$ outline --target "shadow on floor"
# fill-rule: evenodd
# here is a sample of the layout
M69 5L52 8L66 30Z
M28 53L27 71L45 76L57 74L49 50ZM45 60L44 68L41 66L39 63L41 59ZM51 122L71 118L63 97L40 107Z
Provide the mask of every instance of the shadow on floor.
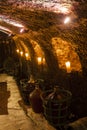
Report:
M8 99L10 96L10 91L7 91L7 83L5 82L0 82L0 115L7 115L8 113L8 106L7 108L8 103Z

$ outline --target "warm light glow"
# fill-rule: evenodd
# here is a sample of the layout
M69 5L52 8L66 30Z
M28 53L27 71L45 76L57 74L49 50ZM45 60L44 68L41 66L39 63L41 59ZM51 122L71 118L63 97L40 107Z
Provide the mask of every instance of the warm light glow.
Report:
M12 36L10 35L12 34L4 30L0 29L0 31L8 35L8 36Z
M30 55L27 53L25 53L25 56L28 57Z
M24 28L22 28L21 30L20 28L20 33L23 33L24 32Z
M45 58L43 58L43 64L45 64Z
M2 30L8 33L12 33L12 31L5 27L1 26L0 25L0 30Z
M42 57L38 57L37 60L38 60L38 64L41 64L42 62Z
M66 7L62 7L64 6L60 7L59 9L61 13L65 13L65 14L69 13L69 9Z
M71 13L71 9L72 5L66 2L65 4L61 3L56 3L53 7L53 11L57 13L70 14Z
M0 21L3 21L17 27L25 27L17 21L14 20L9 18L10 17L3 16L5 15L0 15Z
M66 24L70 22L70 17L66 17L64 21L64 24Z
M71 64L68 60L67 62L65 62L67 73L70 73L71 71Z
M29 54L27 53L25 53L26 60L30 59L29 58Z
M18 21L12 21L11 19L9 23L8 21L8 23L13 25L17 27L24 27L22 24L18 23L16 22Z
M16 53L19 53L19 49L15 50L18 52Z
M22 51L20 52L21 56L23 56L23 52Z

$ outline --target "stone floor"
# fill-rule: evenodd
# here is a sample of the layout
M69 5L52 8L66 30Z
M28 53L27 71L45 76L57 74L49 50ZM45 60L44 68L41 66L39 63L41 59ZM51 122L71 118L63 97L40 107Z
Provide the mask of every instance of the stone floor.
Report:
M17 86L15 80L14 81L13 77L9 76L6 74L0 74L0 82L7 82L7 91L11 92L10 93L10 95L8 99L7 108L8 114L0 114L0 130L35 130L37 129L36 126L32 120L25 115L25 113L20 105L20 101L22 100ZM0 104L0 108L2 105L4 104Z
M0 74L0 82L7 82L7 92L9 92L9 95L7 99L7 113L0 113L0 130L56 130L51 126L50 126L43 116L40 114L36 114L31 110L33 109L29 107L24 105L21 97L20 94L18 87L13 77L11 76L6 75L8 74ZM0 108L4 110L6 108L2 107L3 105L3 100L1 104L0 102Z

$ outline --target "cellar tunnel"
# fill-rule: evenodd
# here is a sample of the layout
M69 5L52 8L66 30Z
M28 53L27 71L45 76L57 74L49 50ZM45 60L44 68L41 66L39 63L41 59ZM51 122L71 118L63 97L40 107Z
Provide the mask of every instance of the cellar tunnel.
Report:
M12 75L19 81L22 79L30 79L30 78L32 74L35 80L40 79L46 80L49 83L48 87L49 89L51 84L53 87L56 85L63 87L71 91L73 96L72 111L76 116L77 117L81 117L85 115L87 108L86 101L87 95L86 97L87 90L87 86L86 88L87 82L87 47L86 43L87 39L86 34L87 36L86 30L87 26L86 25L87 20L85 14L83 20L82 18L78 19L79 16L75 16L81 14L77 12L76 12L73 22L68 25L64 25L61 21L67 16L63 14L58 14L51 12L46 11L30 10L24 10L17 8L13 8L11 12L10 9L10 4L7 10L5 6L4 8L6 9L1 9L0 13L4 12L3 13L0 17L2 21L1 26L5 27L10 30L9 34L7 36L7 31L3 29L6 32L0 31L0 69L2 74L3 70L5 72L11 75ZM17 21L15 26L10 23L9 25L8 21ZM5 20L4 17L5 17L10 20ZM66 62L67 63L68 61L69 65L67 66ZM17 24L17 22L20 23L22 24Z
M44 45L44 42L46 42L42 39L41 38L39 42L37 38L35 41L34 35L37 35L39 38L39 33L35 34L34 34L30 32L29 33L17 34L12 36L6 35L8 36L4 36L5 33L0 34L4 37L1 37L0 47L1 51L0 50L1 56L0 54L1 62L1 67L5 67L4 65L5 61L9 60L9 58L13 58L12 59L15 64L16 65L18 61L19 66L22 65L22 69L27 69L26 72L23 70L26 74L27 77L31 75L34 75L35 78L48 78L48 77L45 76L51 75L53 77L49 77L52 78L57 78L54 76L60 76L61 73L68 73L67 70L66 62L68 62L69 61L71 65L70 68L70 72L76 71L74 72L82 73L82 67L79 56L78 55L75 51L75 46L71 44L71 43L64 40L57 36L55 37L51 37L48 42L49 42L48 46ZM10 62L9 64L9 70L10 68ZM32 34L33 36L33 37L31 36ZM11 64L11 65L15 66L12 64ZM12 68L14 68L13 66ZM20 62L22 63L19 63Z

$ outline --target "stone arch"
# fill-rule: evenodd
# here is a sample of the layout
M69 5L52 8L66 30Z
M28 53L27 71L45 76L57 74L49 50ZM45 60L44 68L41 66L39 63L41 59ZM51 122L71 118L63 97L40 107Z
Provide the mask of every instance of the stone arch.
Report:
M75 46L70 43L66 41L61 39L62 38L57 37L53 37L52 40L52 45L54 49L54 53L56 53L57 58L59 62L59 67L62 69L66 69L65 66L65 62L70 61L71 63L71 71L77 71L81 72L82 70L82 69L79 57L77 53L75 51Z

